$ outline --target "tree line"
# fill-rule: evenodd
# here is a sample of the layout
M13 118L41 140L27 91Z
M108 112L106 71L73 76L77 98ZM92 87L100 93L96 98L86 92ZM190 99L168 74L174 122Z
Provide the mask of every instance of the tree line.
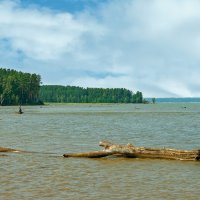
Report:
M39 100L39 94L41 79L40 75L28 73L19 72L15 70L0 68L0 105L19 105L30 104L28 105L35 104L42 104Z
M73 86L48 85L42 85L40 89L40 99L45 102L49 102L68 103L143 103L143 97L142 92L136 91L138 92L134 93L132 91L122 88L109 88L105 89L101 88L85 88Z
M137 91L135 94L133 92L124 88L85 88L73 86L47 85L41 86L41 79L40 75L22 72L10 69L0 68L0 105L24 105L43 104L43 102L71 103L142 103L146 101L143 98L142 92Z

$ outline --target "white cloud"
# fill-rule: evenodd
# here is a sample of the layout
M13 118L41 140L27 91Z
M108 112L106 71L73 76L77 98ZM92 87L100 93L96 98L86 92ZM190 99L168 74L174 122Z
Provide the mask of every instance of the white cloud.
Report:
M4 1L0 5L0 37L7 39L11 41L11 48L14 50L19 50L23 51L26 56L38 60L54 59L58 59L65 53L73 51L73 49L79 42L80 35L87 30L85 26L79 23L71 14L67 13L55 13L48 10L37 9L29 8L22 8L15 2L8 1Z
M200 74L200 25L200 2L197 0L166 0L139 0L141 1L129 0L124 1L118 0L112 0L102 4L94 10L90 9L74 14L65 12L60 12L31 6L29 7L22 7L20 1L0 1L0 55L3 56L2 64L6 65L21 65L24 70L29 71L35 71L42 75L44 83L70 84L74 84L86 87L125 87L134 91L139 90L143 92L145 96L200 96L198 89L200 82L197 74Z

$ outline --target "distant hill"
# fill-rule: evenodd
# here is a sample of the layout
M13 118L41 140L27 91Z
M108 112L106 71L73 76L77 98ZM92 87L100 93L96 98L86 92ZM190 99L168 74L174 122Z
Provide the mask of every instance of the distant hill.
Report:
M166 103L164 102L169 103L184 103L189 102L193 103L191 102L195 103L200 102L200 97L198 97L192 98L189 97L185 98L156 98L156 102L159 103ZM147 100L151 102L152 100L152 98L146 98Z

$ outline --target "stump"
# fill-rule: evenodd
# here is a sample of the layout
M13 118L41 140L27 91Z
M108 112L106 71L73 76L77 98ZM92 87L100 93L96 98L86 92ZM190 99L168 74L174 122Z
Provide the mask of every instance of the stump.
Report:
M137 147L131 144L123 145L118 144L114 144L108 141L102 141L98 144L105 149L100 151L87 152L77 153L65 154L62 156L67 157L72 157L99 158L108 156L112 155L116 156L121 156L131 158L144 158L161 159L182 160L189 160L191 161L200 160L200 150L182 150L166 148L155 148L141 147Z

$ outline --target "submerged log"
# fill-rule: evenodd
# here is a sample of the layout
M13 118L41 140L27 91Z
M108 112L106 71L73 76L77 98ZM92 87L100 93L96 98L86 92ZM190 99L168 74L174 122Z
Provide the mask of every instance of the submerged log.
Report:
M158 148L138 147L134 146L131 144L124 145L114 144L110 142L106 141L102 141L98 144L102 147L104 147L104 150L91 152L66 154L62 155L65 157L78 157L95 158L106 157L104 156L114 155L132 158L152 158L163 159L182 160L190 160L192 161L196 160L200 160L200 150L181 150L165 148Z
M53 155L57 153L51 152L43 152L29 151L13 149L12 148L0 147L0 154L0 155L4 155L2 154L1 153L5 152L3 153L27 153L32 154L30 153L41 154L46 154Z

